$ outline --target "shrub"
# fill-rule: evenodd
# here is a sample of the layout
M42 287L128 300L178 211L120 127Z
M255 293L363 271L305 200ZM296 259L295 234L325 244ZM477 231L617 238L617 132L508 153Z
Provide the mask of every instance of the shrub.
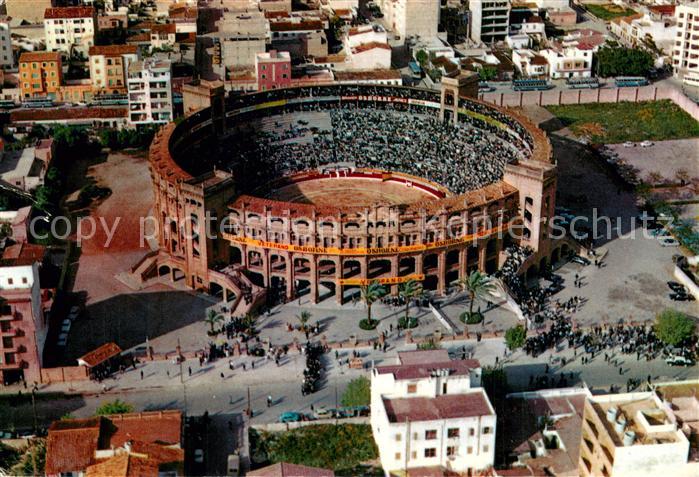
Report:
M418 344L417 347L418 350L431 350L440 349L441 347L440 343L439 343L433 339L435 338L430 338L424 342Z
M134 408L131 404L124 402L118 399L110 402L104 403L97 408L94 414L98 415L123 414L133 412Z
M508 329L505 334L505 341L507 346L510 350L514 350L520 348L524 345L526 338L526 329L523 325L518 325Z
M461 321L467 324L477 324L482 322L484 318L482 313L478 312L474 312L464 311L460 316Z
M654 328L656 334L661 341L668 345L675 346L681 343L692 336L695 331L695 324L693 320L683 313L679 311L670 309L666 309L656 316L656 322Z
M351 406L368 406L370 403L370 382L368 378L363 376L350 381L345 391L342 396L341 402L342 406L350 407Z
M364 319L360 320L359 325L360 329L365 330L375 330L378 325L378 320L373 320Z

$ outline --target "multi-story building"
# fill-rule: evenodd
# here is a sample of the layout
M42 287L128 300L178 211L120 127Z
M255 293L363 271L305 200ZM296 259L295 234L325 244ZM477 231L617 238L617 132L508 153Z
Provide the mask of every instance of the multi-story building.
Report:
M675 10L676 28L676 34L672 58L674 75L682 80L686 84L693 86L699 86L699 2L695 1L690 3L677 5Z
M489 468L494 464L496 417L495 412L484 390L480 388L481 366L477 360L451 360L446 350L404 352L398 354L398 365L376 367L372 372L371 385L372 429L380 454L381 464L387 475L402 471L408 473L411 468L434 468L456 472L472 472Z
M681 476L697 475L699 467L694 456L694 462L687 462L690 455L690 442L678 423L671 404L661 399L653 392L629 393L589 397L585 404L580 445L578 472L580 476L636 477L664 475ZM698 407L694 404L694 414Z
M512 51L512 59L513 63L523 77L547 79L549 75L549 65L546 58L529 49L517 49Z
M469 9L471 12L471 37L475 42L492 43L500 41L504 41L508 34L509 28L509 21L511 5L509 0L469 0Z
M127 82L127 76L129 65L138 60L138 47L135 45L106 45L104 46L94 46L89 49L90 77L92 81L93 88L97 91L103 91L109 94L121 94L126 92Z
M264 91L273 89L289 87L291 84L291 58L289 53L285 51L279 52L273 50L267 53L259 53L256 58L256 65L257 91Z
M171 62L167 60L161 60L154 58L148 58L143 61L138 61L131 64L128 71L129 121L133 125L167 123L173 120L172 85L171 80Z
M279 16L270 19L269 26L271 34L272 47L280 51L289 51L293 59L302 59L308 57L316 57L328 55L328 41L326 35L329 23L327 18L315 11L310 12L295 12L291 15Z
M6 248L2 256L3 265L0 269L0 295L2 299L0 305L0 377L3 383L10 383L22 380L29 382L41 382L42 354L48 331L47 311L51 304L52 294L50 290L42 290L39 277L39 271L44 257L45 247L22 242Z
M636 47L656 49L669 56L672 56L673 43L676 37L676 23L673 17L659 17L655 15L647 14L642 15L638 14L612 20L609 25L611 33L616 36L621 44L630 47Z
M10 18L6 17L0 17L0 67L12 67L14 64L14 59L12 45L10 22Z
M58 7L46 9L44 15L44 28L47 51L62 51L69 54L73 49L86 53L94 43L97 22L95 9L91 7Z
M19 80L22 98L43 97L55 98L56 94L62 83L62 62L60 53L56 52L25 52L20 56L19 63Z
M410 38L428 40L437 36L439 22L440 8L440 0L382 0L379 4L382 12L385 16L384 21L387 26L391 29L398 38L404 42Z
M370 70L374 69L383 70L387 70L391 68L392 49L388 43L386 31L378 25L366 25L355 27L350 29L343 38L344 51L346 58L344 62L340 63L334 67L338 70Z
M550 48L542 50L538 53L547 60L549 67L549 74L551 79L570 78L584 78L591 77L593 54L592 48L586 45L570 46L564 46L559 43L552 43Z

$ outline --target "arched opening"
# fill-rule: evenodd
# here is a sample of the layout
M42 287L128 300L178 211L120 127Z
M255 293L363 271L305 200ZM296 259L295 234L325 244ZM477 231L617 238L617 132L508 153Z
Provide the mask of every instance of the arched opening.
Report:
M450 287L455 286L459 278L459 274L458 270L451 270L446 273L445 278L447 286Z
M438 286L438 280L437 276L433 275L430 275L426 276L423 282L423 289L429 291L436 291Z
M355 285L348 285L343 287L343 291L342 302L344 303L349 302L354 300L359 301L361 297L360 287Z
M327 259L319 260L318 269L319 276L324 277L333 277L336 272L336 266L335 261Z
M361 274L361 263L357 260L346 260L343 264L343 272L342 274L343 278L349 278Z
M171 271L170 267L166 265L163 265L158 268L158 276L160 277L164 276L169 275Z
M438 254L431 254L424 257L423 268L425 274L430 273L436 272L438 264Z
M335 295L336 293L336 285L334 281L325 280L319 282L319 301L325 300Z
M261 267L263 264L263 259L261 253L257 251L249 251L248 254L248 266L252 266Z
M561 258L567 258L571 252L569 247L568 244L563 243L561 247Z
M286 260L284 256L279 255L275 254L270 256L270 268L272 272L286 272Z
M548 268L548 261L547 257L542 257L539 263L539 272L543 274L547 272Z
M298 274L310 273L310 260L303 258L294 258L294 273Z
M489 257L495 254L497 249L497 239L491 239L487 242L486 249L486 256Z
M390 260L384 259L377 259L369 262L368 273L368 278L375 278L390 274L391 270L391 264Z
M470 246L468 247L467 252L467 261L469 265L473 263L477 265L479 258L478 247L475 242Z
M242 264L242 252L239 247L234 246L230 246L229 249L229 254L230 258L229 262L232 264Z
M217 283L211 282L209 285L209 293L211 296L216 297L222 300L224 295L223 291L223 287Z
M449 271L458 270L459 264L459 260L460 250L452 250L446 253L446 270Z
M301 279L297 279L296 282L296 288L295 286L297 296L303 296L310 293L310 282L307 280Z
M399 266L399 276L405 276L413 274L416 272L415 257L405 257L400 259Z
M251 281L256 285L260 287L264 287L264 278L262 274L260 273L248 270L247 274L250 280Z

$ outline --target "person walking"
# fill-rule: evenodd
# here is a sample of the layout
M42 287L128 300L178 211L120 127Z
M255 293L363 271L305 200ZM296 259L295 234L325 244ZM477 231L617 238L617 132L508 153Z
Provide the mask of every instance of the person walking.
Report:
M267 406L268 408L272 406L272 397L273 396L269 395L267 397Z
M140 372L140 379L143 380L144 378L144 373L142 369Z

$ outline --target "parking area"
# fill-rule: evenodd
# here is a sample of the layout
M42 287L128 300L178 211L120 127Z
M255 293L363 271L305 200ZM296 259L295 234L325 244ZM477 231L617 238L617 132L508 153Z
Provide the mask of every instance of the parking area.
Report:
M621 144L611 144L607 147L617 153L620 160L638 169L640 178L648 180L649 174L659 174L661 181L654 180L653 183L664 182L676 182L678 170L686 172L690 179L699 179L699 162L696 157L699 150L699 138L687 139L654 142L650 147L642 147L635 142L633 146Z

